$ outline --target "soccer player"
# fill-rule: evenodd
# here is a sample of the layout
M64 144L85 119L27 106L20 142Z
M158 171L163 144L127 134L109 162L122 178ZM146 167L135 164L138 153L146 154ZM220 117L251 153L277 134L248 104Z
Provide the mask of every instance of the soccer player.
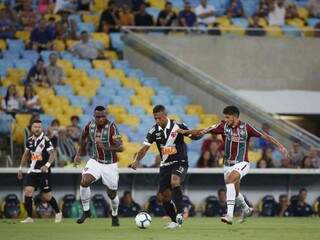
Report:
M240 222L244 222L245 218L251 215L253 211L246 203L243 196L240 192L240 180L249 172L250 166L248 158L248 149L250 137L260 137L276 146L282 154L287 155L288 153L286 148L271 136L263 132L258 131L248 123L241 121L239 117L240 113L239 109L234 106L228 106L223 110L224 118L222 122L204 130L189 130L181 129L176 131L182 134L191 134L195 136L202 136L208 133L217 134L221 134L225 143L224 166L224 176L227 192L227 214L221 218L221 221L228 224L232 224L235 202L242 208L243 212Z
M24 190L25 199L24 204L28 217L20 223L33 223L34 221L32 217L32 200L33 192L38 188L40 188L41 193L45 201L46 201L52 206L56 213L55 218L55 223L60 223L62 219L62 214L60 211L56 200L53 196L50 182L51 164L55 161L56 155L53 147L51 142L48 137L44 135L42 124L41 120L34 120L31 125L31 132L32 136L27 139L26 148L22 156L20 167L18 173L18 180L23 178L22 172L22 168L28 163L29 159L32 159L30 165L26 179Z
M112 226L119 226L118 212L119 200L117 193L119 177L116 152L120 152L123 151L123 147L121 139L115 123L111 122L107 119L106 109L102 106L97 106L94 111L94 120L90 121L85 127L82 133L79 143L79 148L74 160L75 164L81 163L80 156L85 154L87 145L90 157L82 173L82 177L80 185L80 196L84 212L82 216L77 221L78 224L82 224L87 218L91 216L90 207L90 200L91 194L90 185L94 182L102 178L102 183L106 186L108 195L111 200L112 216Z
M134 169L138 167L139 161L143 158L153 142L156 142L161 158L159 178L159 192L162 196L163 205L172 222L170 222L165 228L174 229L180 227L183 222L183 206L181 185L186 175L188 168L187 146L184 141L185 134L178 134L175 130L182 129L189 129L184 125L168 118L166 110L163 105L158 105L153 108L153 113L156 124L150 129L145 139L141 148L135 155L134 161L130 166ZM195 140L201 137L196 138L191 135L189 137Z

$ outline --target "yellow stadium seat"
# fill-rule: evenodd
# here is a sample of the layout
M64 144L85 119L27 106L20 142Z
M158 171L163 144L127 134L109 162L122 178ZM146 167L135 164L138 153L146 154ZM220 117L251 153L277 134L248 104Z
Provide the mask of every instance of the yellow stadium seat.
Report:
M128 115L122 120L122 124L125 124L131 126L137 127L139 125L140 121L139 117L138 117L134 115Z
M219 26L223 27L227 27L231 25L229 18L225 16L221 17L217 17L216 20L216 21L219 25Z
M168 114L168 118L178 121L182 121L181 120L180 116L179 116L175 114Z
M226 31L229 33L231 33L238 36L244 36L245 34L245 29L243 27L235 25L231 25L227 28L230 28Z
M306 8L300 7L297 8L298 13L301 18L306 19L309 17L309 12Z
M289 20L287 22L288 25L294 26L298 28L301 28L305 26L305 22L301 19L297 18Z
M53 45L54 43L54 49L57 51L64 51L65 49L65 45L63 41L61 40L54 40Z
M108 69L112 69L112 65L110 61L108 60L94 60L93 59L92 64L95 69L99 69L103 70Z
M108 113L113 114L126 114L127 112L125 108L121 105L110 105L107 107Z
M68 49L70 50L74 45L78 43L78 41L76 40L67 40L66 44Z
M165 5L165 1L163 0L149 0L149 2L151 6L162 10L163 8L164 10Z
M51 17L55 19L55 22L57 22L61 20L61 19L60 15L54 14L45 14L44 17L48 22L49 18L51 18Z
M6 49L6 41L5 41L2 39L0 39L0 48L2 51Z
M26 76L27 75L27 71L23 69L14 68L10 68L8 69L7 70L7 74L8 78L18 78L20 80Z
M133 78L122 78L120 81L122 82L123 86L134 89L135 91L138 88L142 87L141 86L140 82L137 79Z
M197 125L197 129L206 129L212 125L213 124L209 124L201 123Z
M283 35L283 33L280 27L278 26L268 26L264 28L268 36L277 37L282 37Z
M312 27L301 27L300 29L304 36L307 37L313 37L314 35L314 28Z
M118 56L116 52L115 51L107 50L108 51L104 51L104 57L108 58L112 60L117 60L118 58Z
M153 88L149 87L140 87L135 89L136 93L136 95L142 96L146 96L150 97L154 96L155 93Z
M211 123L211 125L216 124L221 121L220 120L220 119L218 115L214 114L203 114L199 115L199 116L201 120L201 123L210 125Z
M204 110L202 106L200 105L187 105L186 108L186 113L190 115L200 115L204 113Z
M120 78L125 78L125 74L123 70L119 69L106 69L105 71L108 77L122 79Z
M151 105L143 105L142 107L145 111L147 115L152 115L153 113L153 106Z
M72 71L70 71L70 76L76 80L79 79L87 77L87 72L85 70L81 69L72 69Z
M19 96L23 96L24 94L24 86L20 85L19 87L17 84L16 89Z
M92 33L91 35L93 40L100 41L106 49L110 47L110 41L109 36L105 33L101 33L95 32L97 33Z
M152 144L150 147L149 152L156 154L159 154L159 152L156 144Z
M262 154L261 150L255 151L250 151L249 149L248 153L248 157L251 163L252 162L256 162L261 158Z
M147 105L147 106L151 104L151 99L146 97L146 98L139 96L135 95L131 97L131 101L132 105L136 106L140 106L142 107L146 105Z
M91 11L99 13L100 12L101 12L107 8L108 0L95 0L91 7Z
M71 124L70 117L64 114L59 114L55 116L57 120L58 119L59 121L61 126L67 126Z
M31 117L31 115L29 114L16 114L16 122L13 126L13 141L19 144L23 144L24 140L24 130L29 124Z
M29 42L30 40L30 32L28 31L18 31L15 33L15 37L24 41L25 42Z
M82 16L84 23L90 23L95 25L96 26L100 25L99 24L100 17L99 15L95 15L83 14Z

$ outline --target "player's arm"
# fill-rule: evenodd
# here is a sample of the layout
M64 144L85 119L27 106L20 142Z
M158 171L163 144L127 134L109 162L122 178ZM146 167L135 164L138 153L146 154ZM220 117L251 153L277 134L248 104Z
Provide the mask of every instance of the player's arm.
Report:
M113 123L110 127L110 144L111 142L110 146L104 145L101 140L100 138L96 140L97 144L106 151L119 152L123 152L124 148L123 147L123 143L121 137L117 128L115 124Z
M261 138L267 141L276 146L281 153L285 156L289 155L288 154L288 150L278 141L274 138L268 134L263 132L261 132Z
M86 148L87 140L89 132L89 125L86 125L85 129L83 131L79 140L77 152L74 158L74 164L76 165L80 164L81 160L80 158L83 154L84 155Z
M48 170L53 163L55 162L56 158L57 155L52 143L48 137L45 137L45 148L49 155L49 158L46 164L41 167L40 170L43 172L48 172Z
M223 134L224 130L224 124L222 121L221 123L214 125L206 129L201 129L187 130L181 129L181 128L177 130L177 132L190 137L191 136L195 137L199 139L203 136L206 134L210 133L213 134ZM198 138L199 136L200 138Z
M31 154L30 155L30 150L26 148L22 156L19 169L18 172L18 176L17 174L18 179L22 179L23 175L22 177L22 167L26 166L27 163L29 158L30 158Z
M197 140L201 139L203 135L200 134L200 131L202 130L189 130L187 126L183 123L181 124L179 124L179 130L178 128L177 133L179 133L186 137L188 137L193 140ZM185 130L183 131L180 130ZM199 135L198 133L199 131Z

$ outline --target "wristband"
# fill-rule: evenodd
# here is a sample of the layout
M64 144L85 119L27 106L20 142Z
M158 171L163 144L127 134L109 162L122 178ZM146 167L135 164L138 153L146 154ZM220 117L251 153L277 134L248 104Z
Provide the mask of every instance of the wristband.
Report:
M19 166L19 171L23 170L22 169L22 166Z
M50 162L48 162L44 165L48 168L51 166Z

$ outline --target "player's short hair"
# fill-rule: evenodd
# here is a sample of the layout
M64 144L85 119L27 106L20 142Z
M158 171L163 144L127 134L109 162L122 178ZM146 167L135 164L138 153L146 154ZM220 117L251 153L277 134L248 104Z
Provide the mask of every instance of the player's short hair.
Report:
M42 123L42 121L38 119L36 119L32 121L31 126L36 123Z
M107 110L106 109L106 108L100 105L95 107L94 111L99 111L99 112Z
M223 109L223 114L229 115L233 115L238 116L240 115L240 113L239 109L235 106L228 106Z
M222 192L226 192L226 189L224 188L220 188L218 191L218 195L222 193Z
M301 194L303 192L307 192L307 189L306 188L302 188L299 190L299 194Z
M153 108L153 112L154 114L157 113L162 112L166 112L166 108L162 105L157 105Z

